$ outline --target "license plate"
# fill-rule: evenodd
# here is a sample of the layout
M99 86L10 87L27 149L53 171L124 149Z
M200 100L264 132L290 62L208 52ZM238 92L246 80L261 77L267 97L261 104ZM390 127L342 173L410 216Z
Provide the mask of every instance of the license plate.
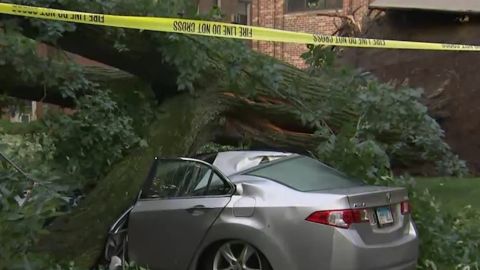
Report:
M392 213L390 207L378 207L380 208L376 208L376 210L378 221L380 226L389 225L393 223L394 222Z

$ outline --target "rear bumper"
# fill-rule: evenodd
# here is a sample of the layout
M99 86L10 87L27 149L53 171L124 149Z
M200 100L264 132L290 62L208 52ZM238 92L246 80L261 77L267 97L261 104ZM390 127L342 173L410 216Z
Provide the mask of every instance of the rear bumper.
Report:
M419 244L416 230L413 224L410 223L409 233L402 238L396 241L379 245L366 245L361 239L355 231L349 230L336 230L334 235L332 255L331 265L330 269L347 270L360 269L377 270L384 269L397 270L406 270L415 269L418 256L418 248Z

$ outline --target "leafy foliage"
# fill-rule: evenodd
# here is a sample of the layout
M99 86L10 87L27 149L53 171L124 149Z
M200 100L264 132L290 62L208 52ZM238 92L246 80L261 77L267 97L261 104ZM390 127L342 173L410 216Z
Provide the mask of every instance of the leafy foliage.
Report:
M71 101L75 109L69 114L60 113L56 110L43 122L54 145L56 145L54 156L56 167L62 167L65 172L70 174L79 188L98 179L113 162L117 161L133 146L147 144L137 136L140 128L145 126L152 115L148 102L144 102L145 106L141 109L132 110L128 105L122 104L112 98L111 92L106 89L102 89L102 86L87 79L84 70L69 58L60 53L54 56L45 57L38 54L36 41L27 38L20 34L21 29L18 18L0 21L0 39L4 46L0 46L0 67L13 68L14 73L6 75L15 77L16 83L43 85L45 93L54 87L65 98ZM73 24L58 22L49 22L32 19L33 25L39 29L37 40L53 43L66 32L76 30ZM23 1L24 4L48 5L55 1ZM145 100L146 96L141 96L140 100ZM100 5L101 1L92 5ZM141 123L135 124L134 119Z
M0 132L1 152L12 158L26 173L20 173L9 164L0 159L0 232L2 243L0 250L0 269L47 269L52 265L48 258L36 255L32 250L39 238L47 233L45 226L53 219L66 212L76 204L74 190L84 190L87 184L94 185L96 180L104 174L109 166L120 159L132 147L147 144L139 138L140 128L145 126L150 118L148 102L144 102L145 108L133 111L129 104L120 104L120 99L113 100L110 92L87 79L82 68L60 54L52 58L46 58L39 55L37 49L37 42L19 34L20 29L17 18L0 21L0 80L13 83L2 85L0 91L5 91L16 84L43 86L45 93L53 88L59 90L64 97L72 102L74 107L70 114L63 113L59 110L53 110L50 116L26 129L14 129L6 125ZM49 23L33 20L40 30L38 40L53 42L66 31L74 30L73 24ZM16 136L3 134L10 132L25 134ZM137 101L148 98L138 94ZM4 99L7 103L11 104L12 99ZM133 114L140 112L139 116Z
M32 136L28 135L22 136L0 135L1 143L0 147L3 154L15 157L15 162L26 170L26 174L20 173L4 160L0 162L0 232L2 238L2 244L0 248L0 269L15 269L38 268L38 264L43 262L29 252L30 248L45 231L43 225L47 219L62 214L59 210L61 206L66 204L67 199L64 194L65 187L58 183L59 177L47 166L52 160L53 146L45 134Z
M9 81L7 76L15 76L15 83L34 84L42 85L46 91L50 88L57 85L62 84L65 90L73 91L76 88L88 88L88 82L81 78L81 73L79 74L79 68L74 64L63 61L52 61L39 56L37 53L37 43L33 40L26 38L18 32L21 30L16 19L4 20L0 22L0 44L0 67L7 71L2 74L4 80ZM2 86L2 88L7 88L11 86L7 84ZM8 89L0 89L4 91Z
M317 149L320 156L326 158L342 153L359 153L350 157L358 158L364 150L374 154L365 160L365 167L370 163L375 164L379 172L385 172L380 168L390 169L390 160L410 165L409 160L422 161L435 161L437 173L441 175L463 175L467 173L466 163L453 154L449 146L443 141L444 135L443 131L437 122L427 114L427 109L420 100L422 94L420 90L402 86L398 87L380 82L371 75L346 68L338 68L334 66L334 53L329 48L311 47L309 52L302 55L310 65L309 71L312 76L325 78L332 93L337 93L338 97L333 96L327 102L315 103L304 102L308 109L300 111L306 122L317 128L316 134L321 138L328 139ZM351 116L350 121L344 121L341 127L329 127L325 120L336 110L343 107L347 107L358 114ZM342 147L348 147L348 149L336 149L337 142ZM375 177L372 171L368 174L370 179ZM349 162L345 155L342 163Z
M129 149L137 145L140 141L132 126L132 119L119 108L117 103L110 98L108 91L95 91L91 94L87 95L83 95L77 99L77 104L76 111L73 115L61 114L53 114L44 121L48 129L56 147L55 158L58 164L64 168L69 174L89 180L94 180L101 176L110 165L120 159L125 153Z

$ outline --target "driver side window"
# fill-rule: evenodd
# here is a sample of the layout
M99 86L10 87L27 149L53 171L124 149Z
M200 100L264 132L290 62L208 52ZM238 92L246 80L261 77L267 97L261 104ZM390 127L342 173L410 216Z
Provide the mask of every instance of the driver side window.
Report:
M156 198L162 199L169 198L182 198L204 196L217 196L229 194L232 188L227 181L222 178L217 174L208 166L202 163L194 161L178 160L161 160L157 166L154 176L143 190L141 198L153 199Z

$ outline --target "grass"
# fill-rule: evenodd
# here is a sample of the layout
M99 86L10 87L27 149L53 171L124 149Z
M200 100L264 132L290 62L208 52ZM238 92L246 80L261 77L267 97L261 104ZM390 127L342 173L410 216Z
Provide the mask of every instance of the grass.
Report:
M415 188L418 192L422 192L427 188L434 197L441 203L440 207L443 211L447 211L449 213L454 214L461 209L468 205L471 205L473 209L480 210L480 178L450 178L448 177L426 178L421 177L416 179L416 184ZM452 266L437 265L438 269L444 270L456 269Z
M470 204L475 209L480 209L480 178L442 178L416 178L416 190L420 192L428 188L432 195L436 197L441 204L441 208L452 213Z
M32 133L41 128L42 128L42 126L40 122L36 121L28 123L13 123L7 120L1 119L0 120L0 135L1 133L10 134L21 134Z

